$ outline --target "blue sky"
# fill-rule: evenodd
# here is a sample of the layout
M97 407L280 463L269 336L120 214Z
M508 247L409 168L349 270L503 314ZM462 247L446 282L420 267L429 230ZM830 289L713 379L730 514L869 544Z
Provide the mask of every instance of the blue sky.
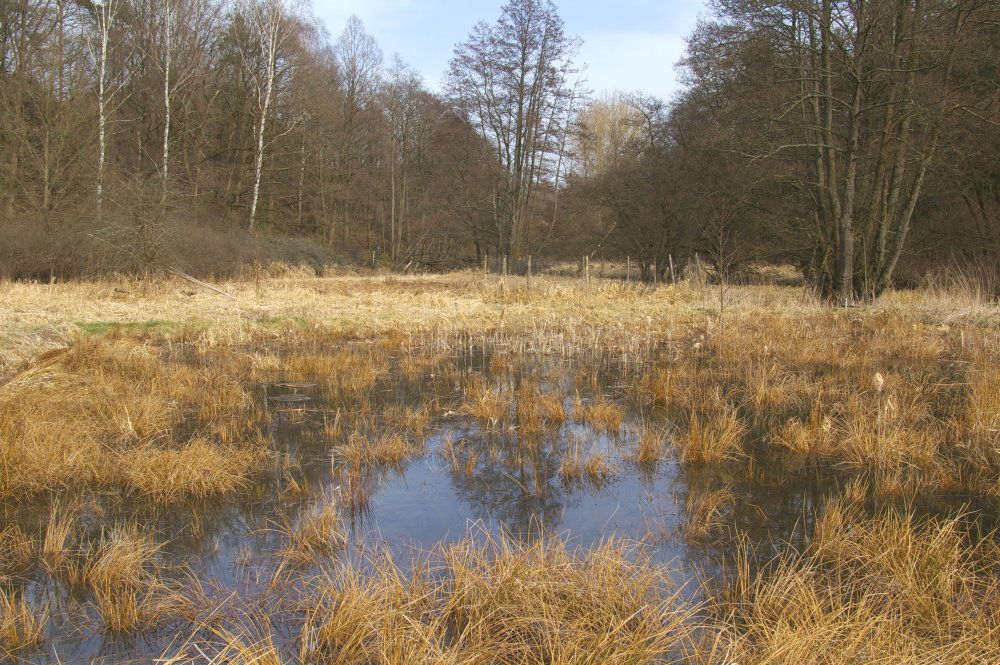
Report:
M704 0L555 0L569 34L583 38L584 43L579 60L587 64L586 80L596 94L612 90L641 91L668 99L677 88L674 64L683 55L684 38L693 28L705 4ZM495 21L504 0L313 0L314 13L324 22L333 39L340 34L349 16L355 13L378 40L387 58L396 53L421 72L431 89L437 89L455 44L464 40L475 23L481 20Z

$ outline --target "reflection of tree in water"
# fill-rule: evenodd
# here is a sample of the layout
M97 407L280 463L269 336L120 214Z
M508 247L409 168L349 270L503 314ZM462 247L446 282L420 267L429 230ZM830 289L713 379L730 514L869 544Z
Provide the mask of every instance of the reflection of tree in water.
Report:
M713 466L682 466L676 477L677 506L685 506L689 497L699 497L727 487L736 497L726 521L726 532L723 537L689 545L685 549L688 564L708 572L717 572L730 563L738 552L736 545L738 537L748 539L751 552L760 564L768 561L790 546L802 550L812 533L815 519L825 502L836 490L832 482L819 480L815 477L786 477L777 482L773 480L749 482L745 469Z
M466 431L461 439L454 444L456 457L462 462L450 469L449 473L456 495L470 506L476 518L487 522L496 521L514 536L527 537L543 532L550 532L560 525L564 510L583 493L583 485L567 485L561 481L559 471L566 445L557 429L539 437L523 438L514 433L506 434L473 430ZM464 462L475 459L471 474L465 473Z

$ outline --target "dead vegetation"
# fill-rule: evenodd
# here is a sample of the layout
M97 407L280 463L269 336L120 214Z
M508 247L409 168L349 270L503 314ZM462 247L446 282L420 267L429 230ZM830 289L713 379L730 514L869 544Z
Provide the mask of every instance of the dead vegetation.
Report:
M998 557L991 541L970 548L961 518L920 522L908 515L891 512L867 519L840 505L832 505L821 515L814 540L801 555L788 555L753 573L748 565L752 553L743 553L743 564L710 597L711 618L700 641L691 650L691 663L844 663L869 662L908 664L995 662L1000 655L1000 606L996 602Z
M347 568L341 574L317 581L302 641L303 659L358 664L377 662L470 662L493 661L528 663L567 663L654 662L667 656L688 634L691 611L664 573L644 560L640 553L614 541L585 553L574 554L555 540L523 546L503 537L477 544L471 539L443 549L405 573L388 560L382 560L369 576Z
M330 292L305 303L334 318L313 326L268 321L68 334L25 355L26 341L6 347L0 394L0 496L12 506L58 496L34 531L9 523L0 532L0 638L9 653L42 645L51 608L20 577L36 573L78 593L107 634L138 633L170 621L196 621L202 592L163 565L163 542L134 520L100 524L88 534L78 525L85 508L67 497L80 494L122 504L140 501L161 512L217 498L272 498L302 508L276 530L278 571L298 570L305 592L276 574L274 584L307 619L295 642L300 658L320 662L487 662L498 652L519 663L672 662L714 663L991 662L997 659L996 549L967 535L962 521L918 522L904 511L871 519L856 507L867 501L955 495L989 501L1000 495L1000 341L990 313L942 312L939 304L890 297L879 307L854 311L825 309L781 290L736 290L724 327L705 317L706 299L686 285L648 290L598 283L591 293L563 280L542 278L530 301L509 302L485 287L457 286L449 278L401 281L397 310L377 298L388 285L376 278L363 305L345 284L298 283L294 289L330 288L354 310L329 309ZM679 467L685 472L716 472L760 486L798 476L834 478L843 498L815 521L809 546L762 567L755 552L743 552L729 585L713 585L697 616L641 551L616 544L574 554L550 539L527 546L507 540L466 540L405 571L387 559L310 579L314 565L334 563L350 548L348 534L382 485L414 460L443 463L457 484L513 475L526 498L544 500L546 492L598 491L619 473ZM726 482L689 493L673 535L692 548L730 548L742 537L734 521L742 492ZM186 662L283 662L263 616L252 629L224 621L200 625ZM302 427L339 490L317 502L298 453L276 448L271 427ZM482 322L451 312L408 321L412 307L478 297L482 313L503 310L503 322L483 333ZM348 315L375 320L371 329L352 328ZM274 402L275 391L302 398L288 407ZM644 308L663 319L634 319L631 310Z

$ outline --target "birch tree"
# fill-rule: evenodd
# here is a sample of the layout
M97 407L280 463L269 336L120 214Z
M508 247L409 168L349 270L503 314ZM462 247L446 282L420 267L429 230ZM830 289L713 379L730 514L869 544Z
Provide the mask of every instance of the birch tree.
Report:
M247 227L253 229L256 221L266 144L265 139L268 117L271 111L280 74L279 59L295 33L295 23L284 0L241 0L239 16L245 23L248 41L239 45L243 64L252 82L257 115L256 121L252 192Z
M98 112L98 148L95 199L97 219L101 220L103 213L105 174L105 166L107 151L107 128L109 111L113 108L120 85L109 83L108 61L114 24L124 4L123 0L100 0L92 4L96 34L91 43L91 51L95 62Z

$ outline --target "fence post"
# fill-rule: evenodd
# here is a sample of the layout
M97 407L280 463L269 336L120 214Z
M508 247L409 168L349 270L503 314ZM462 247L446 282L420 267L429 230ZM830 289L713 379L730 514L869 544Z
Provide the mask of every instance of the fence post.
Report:
M589 289L590 283L590 266L589 255L585 255L584 259L585 269L585 274L586 284Z
M654 284L658 284L658 274L657 261L655 257L653 259L653 280Z
M676 284L676 279L673 259L672 258L672 254L668 254L670 271L671 279L672 284Z
M631 281L630 256L627 256L626 273L626 281L627 283Z
M483 272L484 276L488 275L488 253L484 253L483 260Z

